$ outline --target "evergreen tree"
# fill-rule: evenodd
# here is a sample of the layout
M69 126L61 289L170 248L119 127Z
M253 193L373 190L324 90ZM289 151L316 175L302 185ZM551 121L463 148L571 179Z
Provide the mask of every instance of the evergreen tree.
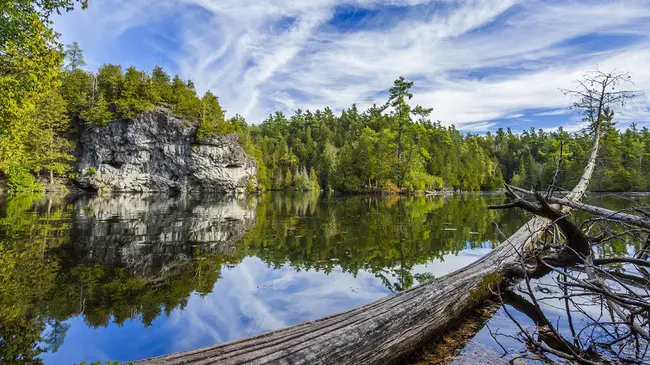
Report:
M414 95L409 91L413 87L413 82L406 81L405 77L401 76L394 82L394 86L389 91L390 95L388 103L393 109L392 120L393 127L396 131L397 141L397 152L396 175L397 185L400 189L403 184L409 165L408 161L403 161L403 153L405 148L404 143L404 139L412 136L410 132L410 128L412 124L411 114L422 117L426 117L431 113L432 109L427 109L417 106L412 109L408 102Z
M97 76L97 83L98 89L108 103L116 103L120 98L123 85L123 79L122 66L110 64L106 64L99 68Z
M83 57L83 52L76 41L71 44L66 46L66 49L64 53L65 59L68 63L65 68L68 70L75 70L86 65L85 61Z
M219 103L218 98L209 91L206 92L201 100L201 118L197 134L197 139L204 139L210 136L211 134L222 135L230 134L235 132L234 126L229 122L225 120L225 114Z
M171 87L172 93L171 99L174 105L172 112L178 115L193 121L199 120L203 107L200 99L196 96L196 92L194 88L194 84L189 80L186 82L181 79L177 74L173 79Z
M76 69L64 73L62 79L60 93L66 102L69 115L74 118L78 118L81 113L97 98L98 94L95 76L81 69Z
M173 103L172 94L172 90L170 81L170 77L166 74L160 66L155 66L152 73L151 80L152 98L154 103Z
M104 98L103 95L99 94L98 98L91 104L89 108L82 111L80 115L80 118L89 124L95 126L102 126L108 124L115 119L115 115L110 109L109 105Z
M146 111L152 107L150 90L148 86L149 82L148 78L144 72L138 71L134 66L130 66L127 70L122 79L119 91L119 98L115 102L117 113L122 117L128 119L132 119L140 113Z

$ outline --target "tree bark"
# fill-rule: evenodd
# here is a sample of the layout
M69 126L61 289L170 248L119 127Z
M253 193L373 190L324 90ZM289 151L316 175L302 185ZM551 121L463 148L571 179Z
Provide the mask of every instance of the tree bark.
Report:
M492 295L490 289L503 283L503 268L516 264L527 249L538 240L542 233L551 223L548 219L535 216L496 248L479 260L450 274L401 292L394 293L374 302L342 313L241 340L143 360L133 363L138 365L161 364L220 364L224 365L245 364L289 364L293 365L310 364L389 364L397 362L422 346L425 341L440 335L444 329L454 324L464 314ZM567 200L578 201L582 198L592 176L598 152L600 133L596 130L592 152L579 183L567 196ZM566 212L568 207L556 208Z

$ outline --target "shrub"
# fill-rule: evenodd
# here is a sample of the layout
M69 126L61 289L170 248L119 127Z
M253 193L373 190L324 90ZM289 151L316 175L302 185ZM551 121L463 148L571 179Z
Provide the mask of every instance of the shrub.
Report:
M7 189L12 192L21 191L37 191L41 190L40 184L37 184L34 175L27 170L24 166L17 164L12 164L8 169L6 174L7 176Z
M397 185L396 185L391 181L393 180L388 180L384 188L384 192L391 194L396 194L400 192L400 190Z

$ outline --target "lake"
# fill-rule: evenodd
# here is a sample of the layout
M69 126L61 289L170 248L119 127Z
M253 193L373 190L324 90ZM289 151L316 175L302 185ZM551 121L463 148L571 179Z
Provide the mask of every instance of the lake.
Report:
M2 269L0 288L0 359L41 359L46 364L71 364L83 361L130 361L243 338L357 307L435 276L442 276L468 264L487 253L507 235L515 231L528 218L516 211L488 211L487 205L504 202L501 195L464 194L445 197L347 196L272 192L240 199L216 196L116 195L67 198L27 195L0 200L0 262ZM497 349L490 336L480 331L466 352L481 345ZM490 321L508 328L498 315Z

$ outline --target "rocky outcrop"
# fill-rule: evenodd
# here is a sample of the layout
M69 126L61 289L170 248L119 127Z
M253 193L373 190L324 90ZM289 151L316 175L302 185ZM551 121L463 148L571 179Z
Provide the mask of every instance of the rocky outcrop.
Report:
M140 114L132 120L116 120L106 126L90 128L82 132L78 146L78 172L75 183L84 189L126 192L201 191L224 192L243 192L249 183L254 182L256 171L256 164L254 159L247 155L238 142L236 135L216 136L198 142L196 137L197 125L188 123L172 114L164 107Z

